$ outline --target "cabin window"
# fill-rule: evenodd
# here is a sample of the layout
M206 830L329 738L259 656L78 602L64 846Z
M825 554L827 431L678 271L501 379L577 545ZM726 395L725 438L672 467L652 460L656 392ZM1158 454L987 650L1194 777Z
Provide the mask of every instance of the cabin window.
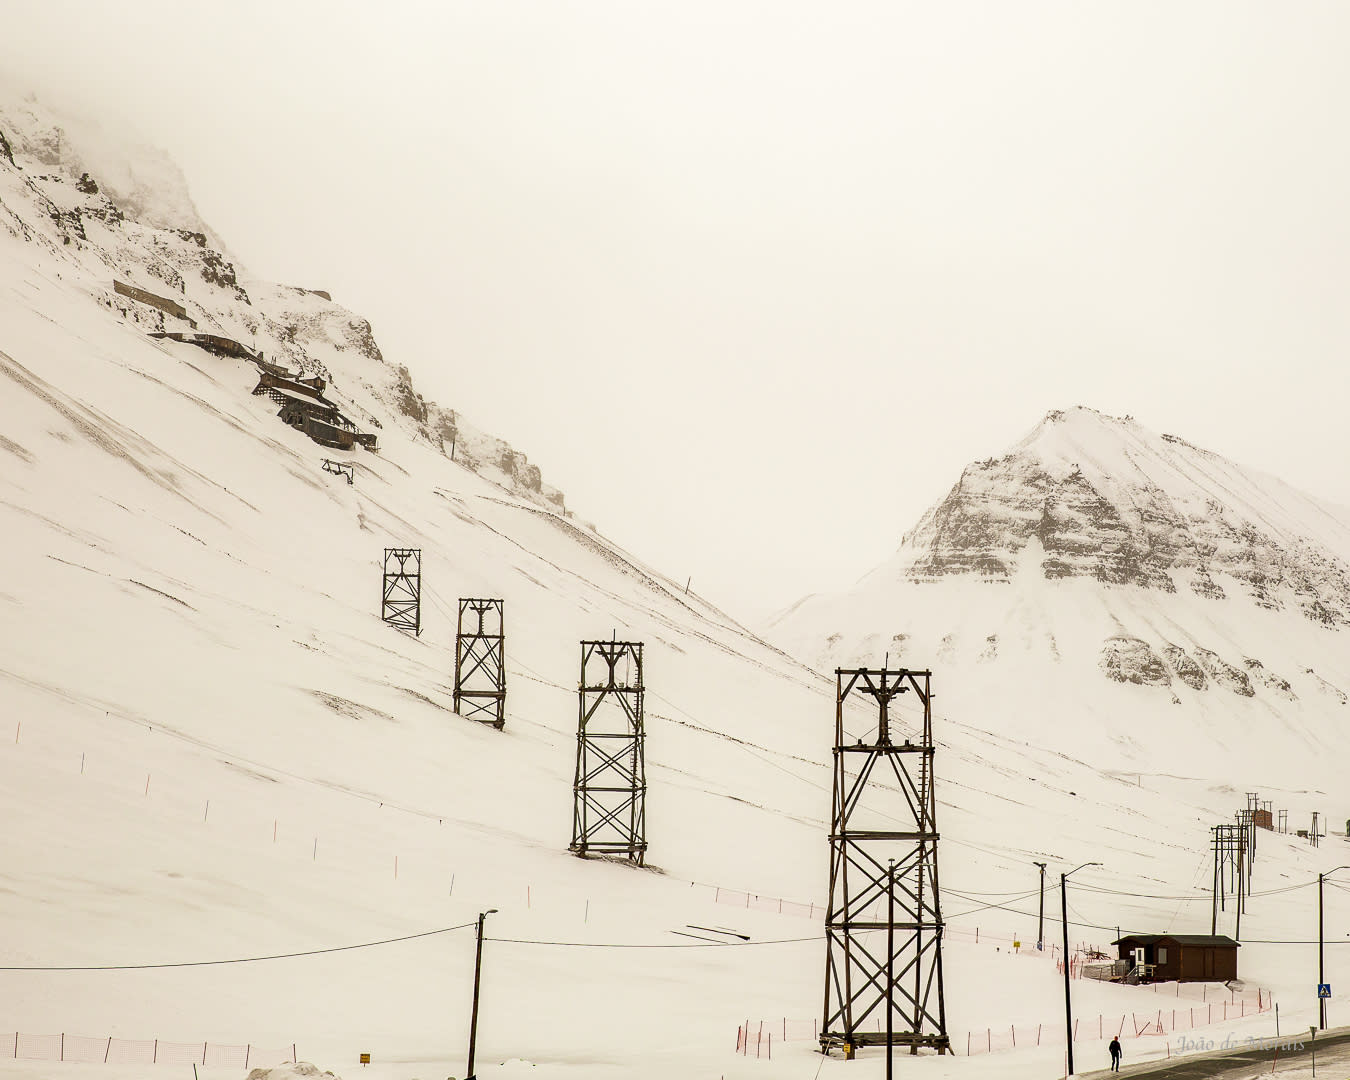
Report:
M1167 963L1167 950L1164 946L1157 949L1157 963L1160 965Z

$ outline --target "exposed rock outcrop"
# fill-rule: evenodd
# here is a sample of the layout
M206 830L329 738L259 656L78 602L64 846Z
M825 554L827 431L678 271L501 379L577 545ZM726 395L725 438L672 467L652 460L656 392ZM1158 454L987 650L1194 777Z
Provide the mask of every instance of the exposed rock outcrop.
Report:
M1107 677L1115 681L1150 686L1171 686L1171 676L1167 666L1145 641L1136 637L1119 636L1108 639L1104 642L1098 666Z
M1200 664L1217 685L1245 697L1254 697L1254 691L1247 673L1227 663L1213 651L1198 647L1195 651Z
M1260 660L1248 657L1244 659L1244 663L1253 678L1257 679L1262 685L1276 694L1290 701L1297 701L1297 695L1294 691L1289 681L1266 669Z
M1208 684L1204 671L1200 664L1179 647L1169 643L1162 651L1181 682L1195 690L1207 690Z

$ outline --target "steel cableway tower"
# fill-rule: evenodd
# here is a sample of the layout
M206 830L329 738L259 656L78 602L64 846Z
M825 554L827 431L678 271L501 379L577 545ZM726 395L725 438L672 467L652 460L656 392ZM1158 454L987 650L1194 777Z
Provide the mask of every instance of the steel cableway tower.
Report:
M823 1052L840 1045L850 1058L858 1046L880 1045L934 1048L942 1055L951 1050L946 1024L942 958L943 921L940 910L934 784L930 670L836 669L836 707L824 1004L820 1038ZM892 704L907 694L906 735L898 740ZM862 721L854 710L846 721L846 705L869 698L876 718Z
M573 836L568 849L578 855L621 855L640 866L644 864L647 847L645 832L645 756L643 643L614 641L581 641L581 671L578 689L579 711L575 776Z

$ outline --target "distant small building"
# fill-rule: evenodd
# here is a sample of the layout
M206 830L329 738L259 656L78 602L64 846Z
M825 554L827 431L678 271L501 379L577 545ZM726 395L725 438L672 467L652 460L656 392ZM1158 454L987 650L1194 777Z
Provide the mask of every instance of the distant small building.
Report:
M1228 981L1238 978L1237 950L1240 946L1237 941L1222 935L1167 934L1161 935L1138 934L1125 936L1113 943L1118 947L1120 960L1129 961L1142 979L1153 981Z

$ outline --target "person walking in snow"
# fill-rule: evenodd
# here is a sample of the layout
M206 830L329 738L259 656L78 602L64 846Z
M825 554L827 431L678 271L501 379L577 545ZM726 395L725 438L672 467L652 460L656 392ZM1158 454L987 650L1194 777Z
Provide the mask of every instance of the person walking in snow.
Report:
M1118 1038L1113 1037L1108 1047L1111 1059L1111 1071L1119 1071L1122 1054L1122 1048Z

